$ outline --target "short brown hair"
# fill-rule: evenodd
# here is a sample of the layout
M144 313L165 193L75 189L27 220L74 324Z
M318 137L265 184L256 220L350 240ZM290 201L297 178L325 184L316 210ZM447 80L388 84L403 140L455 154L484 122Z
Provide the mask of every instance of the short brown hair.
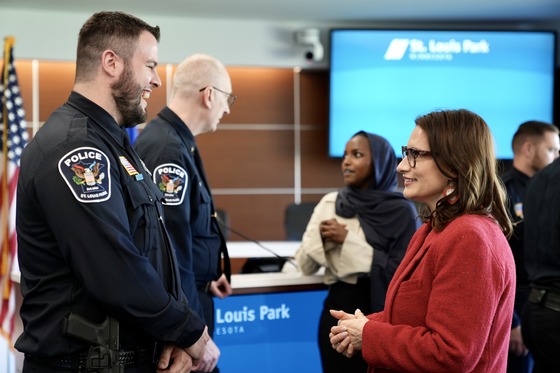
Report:
M539 121L533 121L528 121L521 124L515 133L512 140L512 149L514 153L519 152L522 146L527 140L538 139L543 140L546 132L550 132L554 133L558 135L560 130L554 125L550 123Z
M142 32L147 31L151 33L159 43L160 35L160 30L158 26L152 27L142 20L127 13L115 11L116 12L104 11L93 14L84 24L79 33L77 50L76 71L76 80L86 80L90 78L92 73L97 69L101 54L107 49L111 49L127 61L132 57L139 38Z

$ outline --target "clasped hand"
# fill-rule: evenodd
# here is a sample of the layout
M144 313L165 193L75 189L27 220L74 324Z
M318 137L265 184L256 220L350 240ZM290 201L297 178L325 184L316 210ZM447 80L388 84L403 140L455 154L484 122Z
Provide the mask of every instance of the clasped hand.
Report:
M361 311L357 309L354 314L350 314L343 311L329 310L332 316L339 320L337 325L332 327L329 336L333 349L347 357L352 357L357 351L362 349L362 336L364 325L369 321Z
M323 240L329 240L341 244L343 243L348 233L347 228L346 230L346 225L338 223L335 218L331 219L325 220L320 223L319 228L320 234Z
M207 327L206 327L201 336L194 344L187 348L183 348L173 344L168 344L164 346L161 353L156 371L158 373L190 373L193 367L199 364L205 353L207 343L210 339Z

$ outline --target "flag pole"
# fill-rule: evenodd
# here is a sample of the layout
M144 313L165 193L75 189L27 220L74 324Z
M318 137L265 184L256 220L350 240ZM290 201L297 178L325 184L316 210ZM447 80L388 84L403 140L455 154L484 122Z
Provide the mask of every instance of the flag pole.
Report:
M8 136L9 132L7 106L4 93L1 98L2 100L3 119L2 144L2 170L1 191L2 195L1 200L5 203L9 203L8 182ZM0 276L9 276L8 270L9 262L9 208L3 205L1 219L3 234L2 250L0 258ZM7 89L8 83L8 75L11 49L14 43L14 37L10 36L5 38L3 58L2 83L4 87L3 93ZM8 299L10 295L10 281L5 281L5 286L2 290L2 299Z

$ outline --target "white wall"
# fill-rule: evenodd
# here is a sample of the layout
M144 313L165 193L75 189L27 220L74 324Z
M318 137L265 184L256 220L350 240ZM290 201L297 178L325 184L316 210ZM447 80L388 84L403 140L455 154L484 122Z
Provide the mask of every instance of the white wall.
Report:
M222 60L228 66L292 67L297 66L319 68L328 68L328 29L339 27L430 27L426 24L362 22L361 23L311 24L288 22L167 17L134 13L151 25L159 25L162 31L159 55L160 63L177 63L190 54L200 52L211 54ZM73 61L75 57L75 51L79 29L91 13L81 12L56 12L3 8L0 4L0 37L12 35L16 38L14 54L17 59L39 59ZM322 41L326 48L324 61L308 63L303 56L303 49L297 47L293 39L294 30L308 27L316 27L322 31ZM471 23L431 24L435 27L454 28L554 29L560 32L560 19L556 22L542 23L511 23L491 24Z
M178 63L191 53L202 52L214 55L228 65L235 66L257 66L292 67L306 63L302 50L297 49L293 40L293 33L297 28L314 26L308 24L284 23L274 24L262 21L182 18L135 14L150 24L160 26L162 32L159 53L160 63ZM12 35L16 38L14 54L18 59L74 60L78 33L80 28L91 13L62 13L46 11L32 11L5 9L0 8L0 37ZM326 62L316 64L317 67L326 67ZM325 31L324 39L328 38Z

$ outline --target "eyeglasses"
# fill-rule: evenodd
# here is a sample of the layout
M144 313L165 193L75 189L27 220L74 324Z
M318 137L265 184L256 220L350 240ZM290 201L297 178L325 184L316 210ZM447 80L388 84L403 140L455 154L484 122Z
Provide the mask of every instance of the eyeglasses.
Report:
M227 92L213 86L210 86L211 89L212 88L226 95L227 95L227 103L230 108L231 108L236 100L237 97L231 93ZM208 87L204 87L199 90L199 92L200 92L204 91L206 88L210 88Z
M416 165L416 161L418 157L423 157L432 156L432 152L428 151L418 150L413 148L409 148L406 146L402 146L402 156L403 160L406 156L409 166L413 169Z

